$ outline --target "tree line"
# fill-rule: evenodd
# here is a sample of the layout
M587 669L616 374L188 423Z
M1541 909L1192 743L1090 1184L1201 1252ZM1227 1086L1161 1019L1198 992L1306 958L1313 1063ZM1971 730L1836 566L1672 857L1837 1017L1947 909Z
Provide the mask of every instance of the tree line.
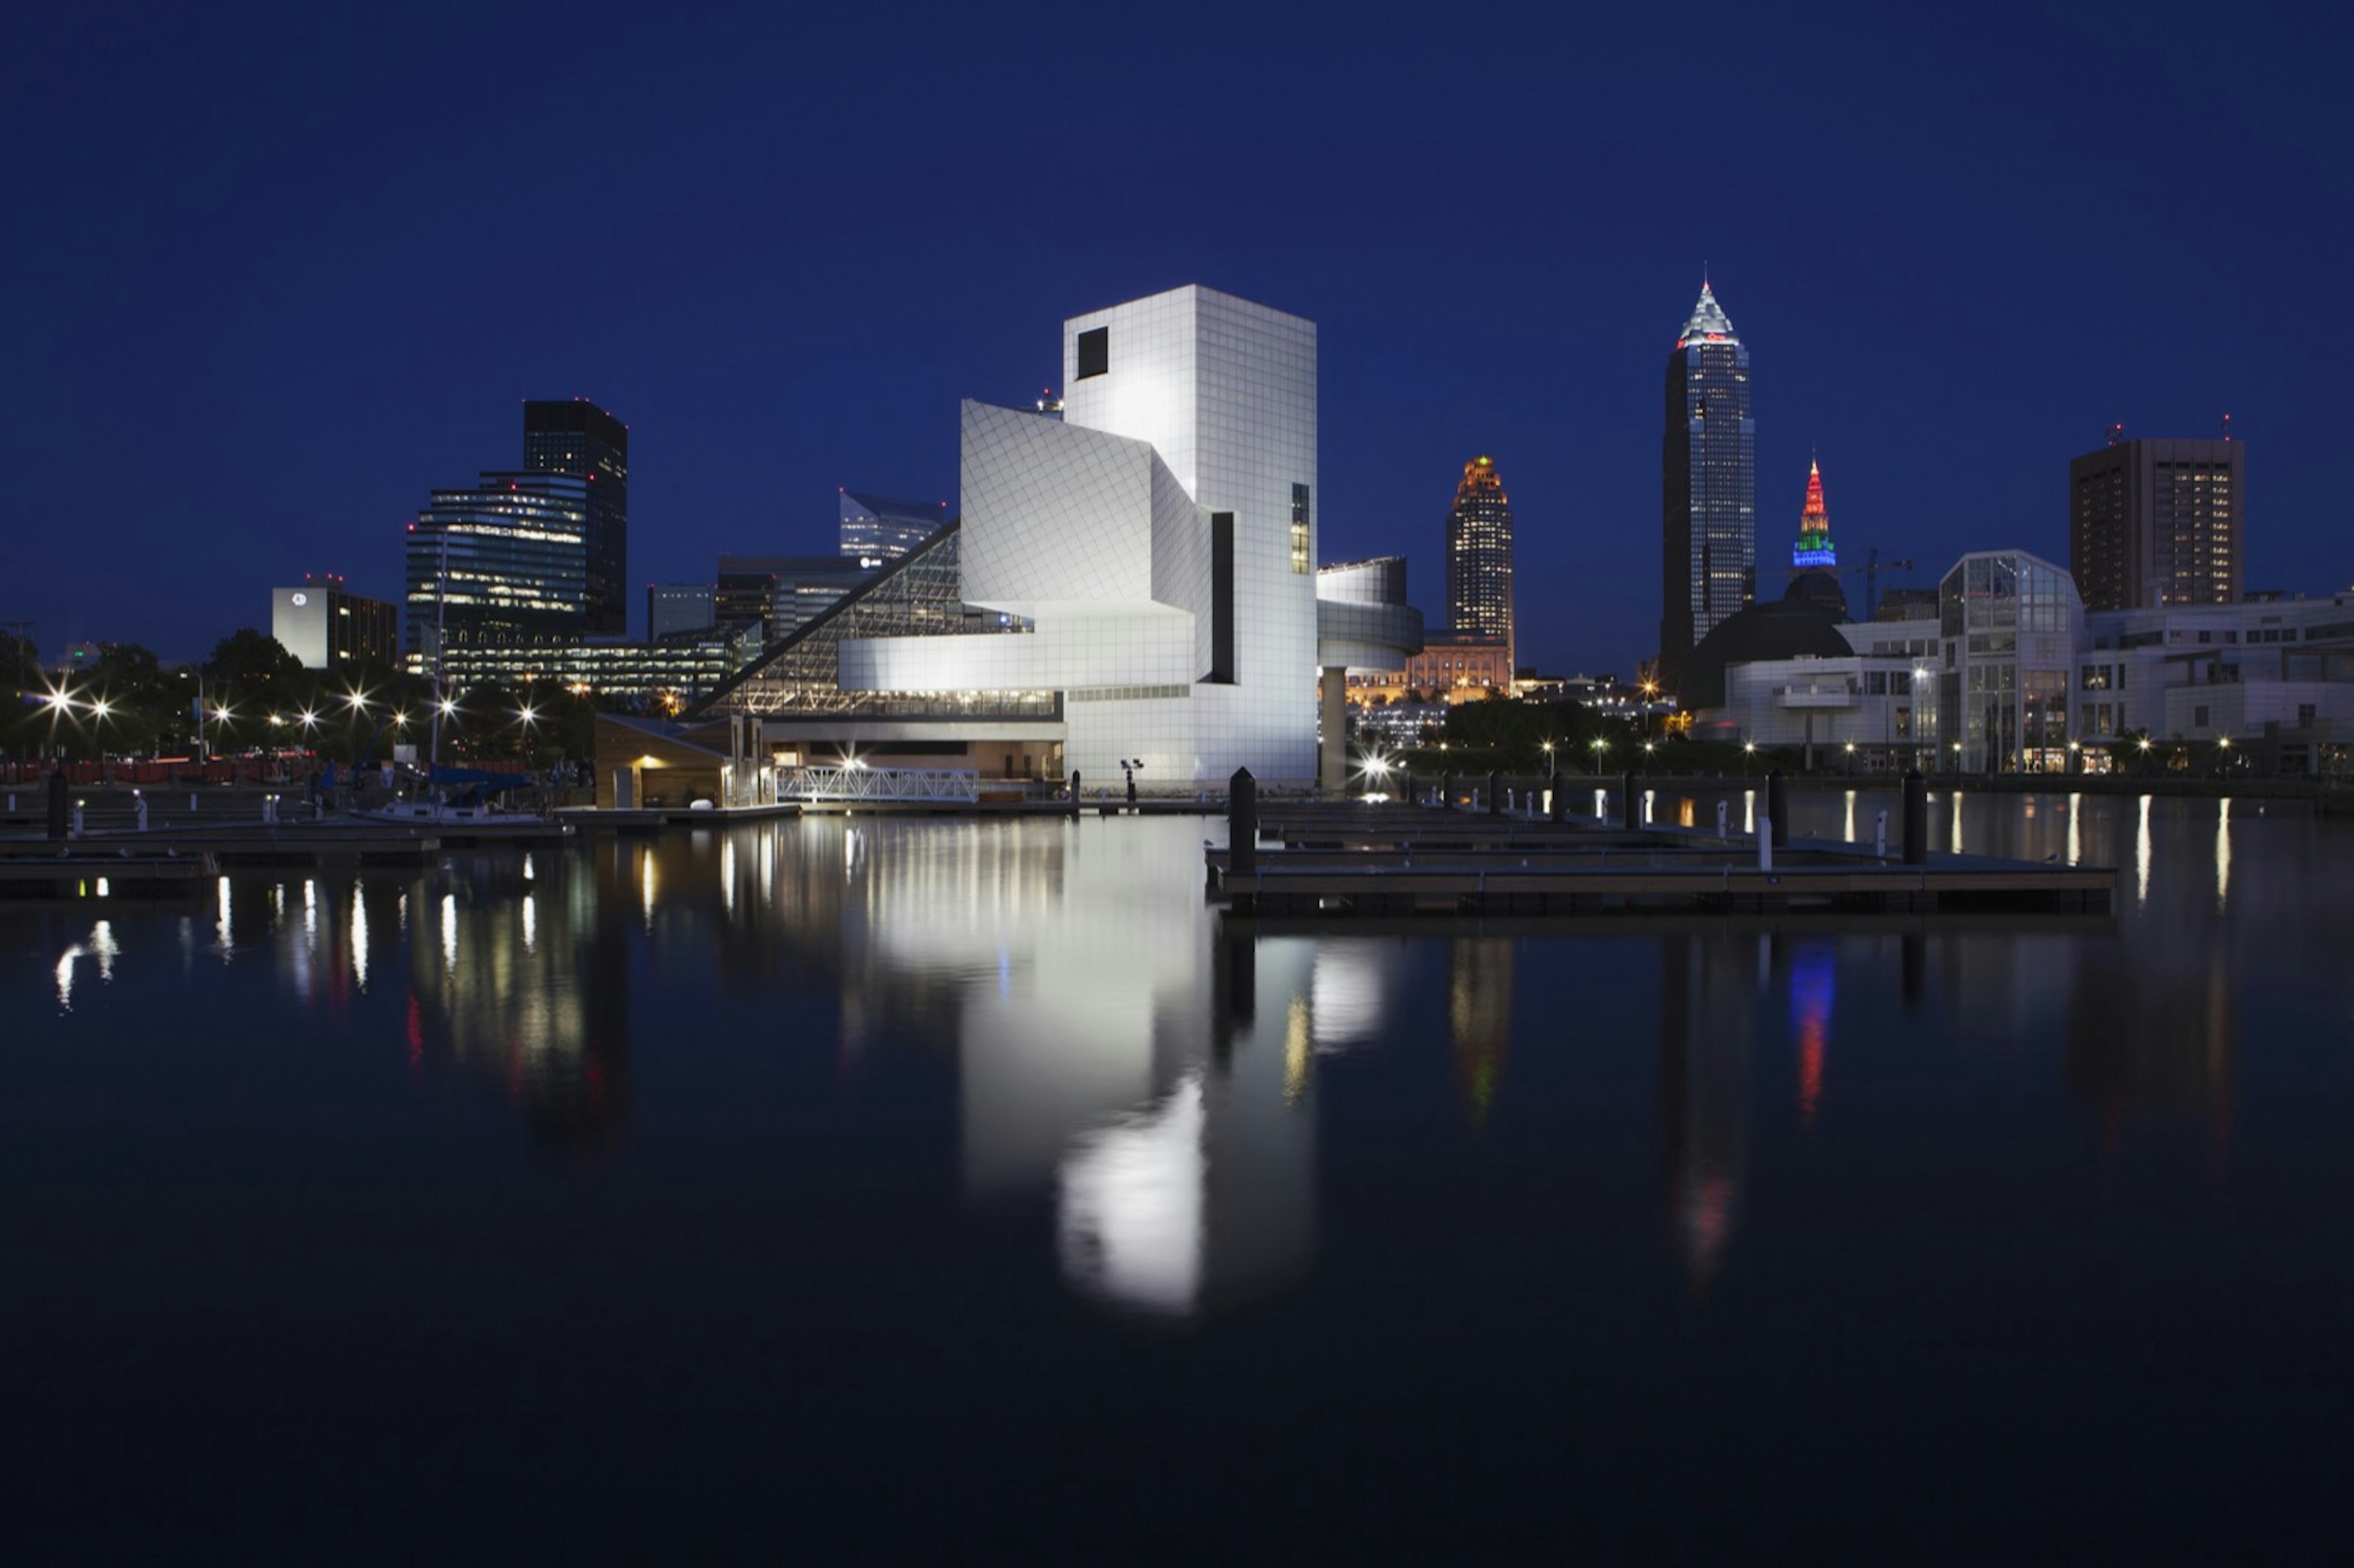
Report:
M439 711L429 680L371 661L338 672L308 669L272 636L244 627L219 641L207 659L167 667L153 651L134 643L103 644L88 664L58 672L42 668L35 641L16 631L0 630L0 690L13 696L0 720L0 754L15 758L241 756L258 752L302 752L323 760L366 763L392 760L397 745L414 745L420 758L428 755L438 715L443 761L525 759L538 767L593 755L595 715L620 705L549 683L512 687L491 682L447 692Z

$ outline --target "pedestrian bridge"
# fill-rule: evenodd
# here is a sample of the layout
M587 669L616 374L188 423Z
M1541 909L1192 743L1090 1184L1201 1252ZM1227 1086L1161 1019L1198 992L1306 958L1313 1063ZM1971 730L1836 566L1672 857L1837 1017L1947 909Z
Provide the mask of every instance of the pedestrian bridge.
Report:
M778 776L778 800L811 801L906 801L977 802L980 798L979 772L970 769L926 769L872 768L852 762L841 765L808 766L781 769Z

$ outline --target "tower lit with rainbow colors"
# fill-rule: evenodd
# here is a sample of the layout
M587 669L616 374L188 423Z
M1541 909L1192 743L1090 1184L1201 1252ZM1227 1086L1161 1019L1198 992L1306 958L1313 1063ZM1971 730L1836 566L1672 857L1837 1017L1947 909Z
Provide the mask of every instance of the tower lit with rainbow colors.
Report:
M1836 567L1836 552L1829 532L1829 524L1819 462L1811 462L1798 541L1793 547L1792 563L1793 570Z

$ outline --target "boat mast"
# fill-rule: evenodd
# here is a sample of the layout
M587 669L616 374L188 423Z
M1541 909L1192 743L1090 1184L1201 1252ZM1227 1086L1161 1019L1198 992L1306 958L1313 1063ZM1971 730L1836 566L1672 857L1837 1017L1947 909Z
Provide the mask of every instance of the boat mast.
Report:
M440 743L443 713L442 692L443 652L446 627L446 603L448 575L448 524L446 518L441 524L439 545L439 564L436 591L436 620L432 680L433 696L433 715L428 786L429 799L439 770Z

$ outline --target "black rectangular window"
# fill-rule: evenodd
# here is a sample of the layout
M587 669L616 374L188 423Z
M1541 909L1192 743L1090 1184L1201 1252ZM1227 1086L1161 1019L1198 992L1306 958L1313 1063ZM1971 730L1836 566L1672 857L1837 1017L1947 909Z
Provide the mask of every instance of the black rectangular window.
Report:
M1076 359L1075 379L1084 379L1107 374L1108 367L1108 327L1099 327L1078 334L1076 340Z
M1235 679L1235 514L1228 512L1212 513L1212 569L1213 577L1211 664L1206 679L1213 683L1233 683Z

